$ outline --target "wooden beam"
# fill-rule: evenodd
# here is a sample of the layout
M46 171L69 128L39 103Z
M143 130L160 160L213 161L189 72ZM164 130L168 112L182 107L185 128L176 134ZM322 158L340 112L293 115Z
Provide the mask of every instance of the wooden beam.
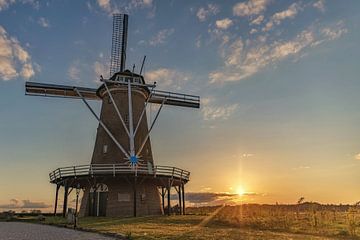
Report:
M67 208L68 196L69 187L67 183L65 183L64 190L64 195L63 210L63 217L67 216L66 215Z
M162 187L162 193L161 191L162 201L162 205L163 213L165 213L165 201L164 203L165 199L165 194L164 187Z
M167 214L170 215L171 215L171 206L170 199L171 201L170 197L171 193L171 188L170 181L168 181L167 190L167 203L168 201L167 205L168 209L167 210Z
M54 215L55 217L57 212L58 198L58 194L60 187L60 186L58 183L56 186L56 194L55 198L54 211Z
M133 212L135 218L137 215L137 176L134 176L134 197L133 208Z
M185 215L186 214L185 207L185 196L184 183L181 184L182 192L182 200L183 202L182 207L183 209L182 214Z
M179 214L182 215L182 201L181 190L181 186L179 186L178 189L178 193L179 207Z

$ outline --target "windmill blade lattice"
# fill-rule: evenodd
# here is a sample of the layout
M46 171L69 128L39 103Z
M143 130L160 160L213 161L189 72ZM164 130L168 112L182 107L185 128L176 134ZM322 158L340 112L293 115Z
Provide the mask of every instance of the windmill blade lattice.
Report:
M113 17L113 23L112 44L111 55L110 72L110 76L111 76L117 72L121 72L124 71L125 67L126 57L127 37L128 27L128 15L126 14L114 14Z

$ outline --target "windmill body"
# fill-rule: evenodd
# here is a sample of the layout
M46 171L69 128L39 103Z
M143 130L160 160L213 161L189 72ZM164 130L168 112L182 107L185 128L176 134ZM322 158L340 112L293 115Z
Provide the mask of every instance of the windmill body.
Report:
M174 188L178 194L178 213L185 214L185 201L184 186L189 180L190 172L174 167L155 165L149 136L163 106L168 105L196 108L200 107L200 98L196 96L155 90L156 84L147 84L142 75L125 69L127 28L128 16L124 14L114 14L110 79L101 78L102 84L98 89L31 82L26 82L26 95L69 98L81 99L92 114L99 122L93 153L90 165L73 166L56 169L50 173L50 182L56 184L56 195L54 215L57 211L59 187L64 187L63 216L66 215L69 192L74 188L83 190L80 211L80 216L138 216L163 214L166 209L167 214L171 214L171 189ZM146 114L147 106L152 103L161 105L149 126ZM100 114L95 113L87 100L100 100L102 105Z

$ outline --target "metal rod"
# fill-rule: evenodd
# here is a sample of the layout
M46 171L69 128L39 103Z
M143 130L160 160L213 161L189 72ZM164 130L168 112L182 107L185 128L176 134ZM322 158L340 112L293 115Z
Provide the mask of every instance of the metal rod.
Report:
M145 103L145 105L142 112L140 116L136 127L134 132L134 136L136 136L136 134L140 125L142 119L146 111L147 106L150 99L152 95L152 92L151 92L147 99Z
M153 88L157 86L154 84L146 84L136 83L134 82L130 84L133 86L135 86L148 87ZM105 82L109 83L122 84L127 84L126 82L122 81L116 81L108 79L101 79L99 80Z
M119 118L128 136L130 137L130 134L128 129L125 123L117 106L116 102L115 102L111 93L105 81L104 80L104 85L108 93L112 103Z
M141 75L143 70L144 64L146 59L146 55L144 55L144 56L141 67L139 75Z
M97 115L87 102L85 99L77 89L78 88L74 88L74 89L85 104L91 112L96 119L98 120L99 124L103 127L105 131L116 145L124 154L127 158L130 158L129 154L127 153L121 145L115 138L110 131Z
M130 157L135 156L135 148L134 137L133 120L132 102L132 98L131 83L129 78L128 80L128 105L129 123L129 129L130 137L129 135L130 149Z
M143 141L141 146L138 151L136 155L138 156L141 152L145 145L149 137L151 131L156 121L163 106L166 100L166 98L164 98L158 111L155 117L147 134Z

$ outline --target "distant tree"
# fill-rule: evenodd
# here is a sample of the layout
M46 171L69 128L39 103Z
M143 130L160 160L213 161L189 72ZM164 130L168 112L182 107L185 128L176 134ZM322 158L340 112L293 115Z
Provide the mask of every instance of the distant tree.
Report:
M300 204L304 202L305 198L304 197L300 197L297 202L296 217L298 220L299 218Z
M298 201L297 200L297 204L300 204L304 202L305 198L304 197L300 197Z

